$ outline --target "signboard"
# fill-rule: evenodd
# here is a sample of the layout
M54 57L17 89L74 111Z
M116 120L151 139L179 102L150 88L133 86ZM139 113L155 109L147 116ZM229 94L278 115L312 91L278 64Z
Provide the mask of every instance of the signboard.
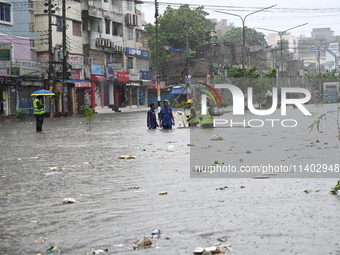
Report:
M113 68L111 69L116 70L122 70L123 68L123 67L122 63L112 63Z
M155 82L154 81L153 85L150 85L146 87L149 89L158 89L157 83ZM161 81L159 85L159 89L165 89L166 88L165 83L164 81Z
M114 80L114 76L113 63L109 62L108 64L107 62L107 76L108 80Z
M75 87L91 87L91 83L89 82L74 82Z
M0 69L6 69L11 67L11 62L9 61L0 61Z
M3 60L7 61L11 60L11 44L9 43L0 43L0 60L3 61Z
M118 81L127 82L129 81L129 72L118 72L117 75L117 79Z
M126 51L125 54L130 56L141 57L150 58L151 56L150 51L145 50L137 49L126 47Z
M68 57L67 63L71 65L72 65L72 69L82 69L83 67L83 56L81 55L69 54Z
M95 75L104 75L104 66L102 65L92 65L92 74Z
M143 80L150 80L151 78L150 71L140 71L140 79Z
M71 70L71 79L74 80L78 80L83 79L82 75L81 74L81 70Z
M39 75L40 75L41 71L41 64L40 62L32 61L27 61L19 60L17 61L20 68L20 75L26 76Z
M140 79L140 75L141 74L132 72L130 73L129 74L129 80L132 81L139 81Z

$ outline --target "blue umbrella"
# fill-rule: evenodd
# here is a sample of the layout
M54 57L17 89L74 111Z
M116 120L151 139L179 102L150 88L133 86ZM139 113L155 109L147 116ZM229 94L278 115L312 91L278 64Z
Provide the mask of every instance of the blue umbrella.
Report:
M30 95L33 96L45 95L50 96L55 95L52 91L46 90L39 90L34 92Z

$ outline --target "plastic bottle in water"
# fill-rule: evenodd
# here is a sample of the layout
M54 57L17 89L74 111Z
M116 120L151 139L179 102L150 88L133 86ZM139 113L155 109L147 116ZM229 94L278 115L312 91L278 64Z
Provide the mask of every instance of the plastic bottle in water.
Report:
M157 236L159 238L161 233L160 229L156 229L151 233L152 237Z

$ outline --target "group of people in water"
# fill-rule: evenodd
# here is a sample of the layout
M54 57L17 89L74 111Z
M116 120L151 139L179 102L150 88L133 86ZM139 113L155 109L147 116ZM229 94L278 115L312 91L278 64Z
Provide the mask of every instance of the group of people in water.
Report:
M172 129L173 126L175 126L175 121L172 109L169 105L169 100L163 100L163 106L160 111L158 117L158 123L157 120L157 116L155 110L157 106L153 103L150 104L150 108L147 113L147 127L150 129L162 128L165 129ZM187 102L189 109L189 114L187 117L187 121L190 127L195 127L199 125L203 128L214 128L213 116L220 116L220 113L215 113L211 105L210 100L207 100L207 105L206 114L198 114L195 107L194 108L194 103L192 99L189 99Z

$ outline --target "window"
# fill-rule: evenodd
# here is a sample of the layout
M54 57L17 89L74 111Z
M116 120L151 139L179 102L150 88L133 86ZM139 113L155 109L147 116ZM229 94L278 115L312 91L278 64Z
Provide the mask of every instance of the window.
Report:
M111 21L107 19L105 19L105 30L106 34L110 34L110 25Z
M94 19L92 20L91 21L91 31L96 32L102 33L102 20L100 19Z
M56 17L56 31L58 32L62 32L63 31L62 22L62 18L60 17Z
M127 40L133 40L133 29L128 27L126 31L127 33Z
M132 57L128 57L127 60L127 68L129 69L133 69L133 58Z
M7 22L11 22L11 4L4 3L0 3L0 20L3 21Z
M72 21L73 31L73 35L76 36L81 36L81 22L76 21Z
M127 0L126 3L126 10L131 11L132 11L132 1L131 0Z

